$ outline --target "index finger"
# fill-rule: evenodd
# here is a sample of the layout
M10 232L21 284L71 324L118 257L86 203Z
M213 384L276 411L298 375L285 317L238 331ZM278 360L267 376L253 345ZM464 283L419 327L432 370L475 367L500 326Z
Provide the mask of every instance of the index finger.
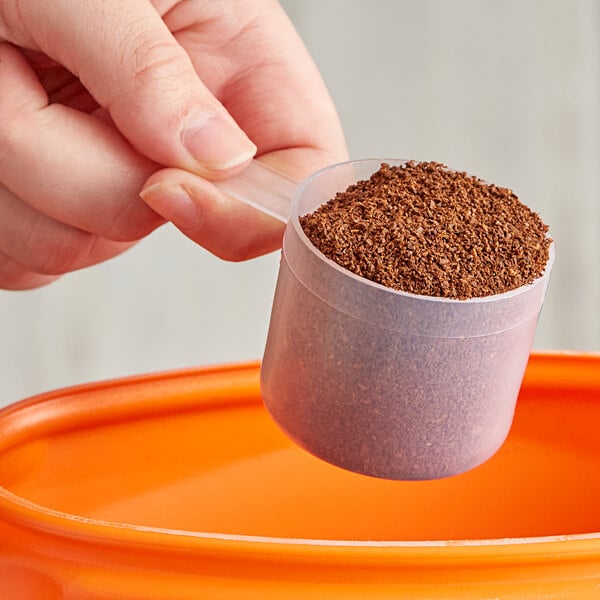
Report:
M0 2L0 26L3 16L8 22L8 30L15 32L13 41L39 49L74 73L100 105L108 109L116 126L139 152L161 164L180 167L203 174L235 168L251 159L257 149L220 103L209 91L198 76L187 54L175 39L159 15L148 0L20 0L16 11L9 10L16 2Z

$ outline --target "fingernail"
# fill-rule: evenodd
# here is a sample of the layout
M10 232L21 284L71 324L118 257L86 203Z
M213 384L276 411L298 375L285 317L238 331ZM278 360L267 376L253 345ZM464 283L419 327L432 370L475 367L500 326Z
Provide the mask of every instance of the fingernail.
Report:
M193 115L183 132L182 139L185 146L195 161L203 168L210 171L222 171L245 163L255 155L257 148L237 126L231 119L220 113Z
M159 183L148 186L140 192L140 196L144 202L164 218L172 222L179 227L188 228L197 227L201 214L200 209L185 189L180 185L169 183Z

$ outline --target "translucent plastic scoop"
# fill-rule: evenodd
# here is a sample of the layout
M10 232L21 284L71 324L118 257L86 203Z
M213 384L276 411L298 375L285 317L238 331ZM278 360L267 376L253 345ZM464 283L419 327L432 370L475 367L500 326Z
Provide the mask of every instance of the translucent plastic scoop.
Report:
M375 159L343 163L325 168L298 184L255 161L242 175L219 184L225 192L287 223L269 332L261 370L261 391L265 405L281 428L302 447L326 461L349 470L381 478L422 480L446 477L469 470L491 457L505 441L513 419L515 405L550 275L554 255L552 246L545 273L532 284L498 295L460 300L417 295L387 288L347 271L320 253L303 232L298 216L310 213L355 182L369 178L383 162L400 166L406 161Z
M251 164L240 174L231 178L215 183L219 188L232 197L284 222L288 220L292 198L297 187L298 183L279 172L260 162L253 160Z

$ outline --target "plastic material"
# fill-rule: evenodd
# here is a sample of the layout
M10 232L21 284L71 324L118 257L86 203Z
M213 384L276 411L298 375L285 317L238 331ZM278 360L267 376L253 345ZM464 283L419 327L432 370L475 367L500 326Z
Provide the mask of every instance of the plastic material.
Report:
M298 183L261 162L253 160L247 168L240 174L225 180L212 182L229 195L259 210L284 222L288 220L292 198L297 187Z
M384 159L371 159L330 166L307 179L296 192L284 237L282 258L261 377L264 402L276 421L299 444L317 456L349 470L389 479L431 479L450 476L477 466L492 456L506 439L513 417L515 404L549 280L554 257L553 246L544 275L531 284L506 293L463 301L400 292L359 277L328 259L313 246L301 228L298 217L315 210L341 190L375 172ZM400 165L405 161L386 160L389 164Z
M394 482L357 475L322 462L292 444L273 423L261 404L257 364L152 375L52 392L0 411L0 600L74 600L321 599L502 600L559 600L596 598L600 584L600 356L534 355L529 363L510 436L500 451L486 464L461 476L430 482Z

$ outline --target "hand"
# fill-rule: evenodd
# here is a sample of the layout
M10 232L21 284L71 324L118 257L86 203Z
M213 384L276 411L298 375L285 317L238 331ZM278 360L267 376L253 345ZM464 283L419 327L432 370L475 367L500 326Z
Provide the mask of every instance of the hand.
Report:
M282 224L224 196L209 182L242 171L254 154L297 179L322 166L345 158L346 151L336 112L316 69L284 12L274 0L77 0L1 0L0 9L0 288L23 289L44 285L64 273L100 262L120 253L168 219L202 246L225 259L242 260L273 250L280 244Z

